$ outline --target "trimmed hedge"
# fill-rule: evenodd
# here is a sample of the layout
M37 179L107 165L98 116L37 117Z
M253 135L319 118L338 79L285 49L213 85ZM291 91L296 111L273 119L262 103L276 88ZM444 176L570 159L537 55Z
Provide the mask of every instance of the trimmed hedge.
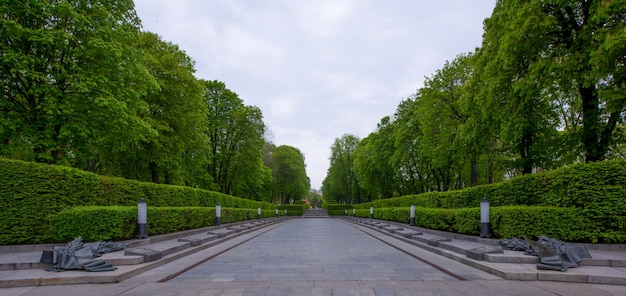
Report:
M346 204L332 203L328 203L325 206L327 209L329 216L341 216L348 212L352 213L352 205Z
M594 203L617 204L620 210L626 213L626 207L624 201L626 194L626 160L614 160L587 164L579 163L551 171L521 176L500 183L471 187L460 190L441 192L432 192L385 199L354 205L358 209L367 209L371 206L377 208L400 207L414 205L429 208L455 208L478 207L482 198L488 198L491 206L505 206L516 205L541 206L574 207L583 209Z
M285 205L281 205L277 207L279 210L280 215L284 215L284 211L286 208L287 212L287 216L301 216L304 214L305 208L309 206L305 203L301 203L303 204Z
M144 198L150 207L160 206L167 207L214 207L218 202L225 208L238 208L274 210L276 206L270 203L254 201L200 189L143 182L99 175L67 167L4 159L0 158L0 222L0 245L50 242L50 216L71 208L79 206L136 206L140 198Z
M70 241L79 235L86 241L109 240L126 240L136 237L137 207L119 206L104 207L100 206L88 206L68 209L51 216L51 227L46 238L53 241ZM215 208L199 207L147 207L147 229L148 235L155 235L205 227L213 226L215 222ZM251 209L222 208L221 223L230 223L248 220L257 218L257 210ZM262 218L274 217L276 212L268 210L262 210L261 214Z
M505 238L525 236L533 238L543 235L573 242L626 242L626 235L622 233L609 233L601 234L597 232L595 224L581 216L577 209L571 208L536 206L508 206L504 207L492 207L490 212L491 226L491 233L497 238ZM415 224L420 227L469 235L480 235L480 208L470 208L452 209L416 207L416 215ZM403 223L409 223L410 207L401 208L374 208L374 218L378 219ZM363 217L369 217L369 209L360 209L356 211L356 216Z
M551 171L523 176L500 183L467 188L462 190L443 192L435 192L378 200L372 202L354 205L356 209L368 211L371 205L377 210L383 208L406 207L413 205L424 208L439 209L457 209L477 207L483 198L488 198L492 207L522 206L563 208L564 214L574 210L577 219L551 219L552 227L544 223L546 236L552 233L560 234L557 238L565 240L571 238L577 241L613 243L626 242L626 185L626 159L585 164L581 163ZM585 232L580 234L564 233L568 229L577 230L570 225L581 219L585 221ZM532 236L537 231L521 225L517 228L526 230L518 234ZM534 221L542 221L547 217L532 215ZM440 213L441 223L447 224L445 215ZM507 236L512 231L504 231L502 238ZM553 229L564 229L561 234ZM492 225L496 227L496 221L492 220ZM514 216L514 212L506 212Z

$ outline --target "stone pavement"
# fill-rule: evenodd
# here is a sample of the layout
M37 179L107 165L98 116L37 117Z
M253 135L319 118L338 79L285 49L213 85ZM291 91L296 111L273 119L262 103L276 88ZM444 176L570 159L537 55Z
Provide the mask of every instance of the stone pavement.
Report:
M533 270L534 263L502 263L473 259L461 254L461 250L490 245L490 241L468 241L456 237L449 241L441 240L442 234L422 233L423 242L412 237L406 238L402 231L420 231L395 223L394 233L375 223L391 223L366 219L290 219L254 226L237 234L232 233L220 239L174 252L154 261L119 266L117 271L98 273L75 271L51 273L35 269L0 271L0 296L57 295L323 295L607 295L626 295L626 286L620 284L626 271L623 267L582 266L565 272L546 272ZM613 285L590 283L589 279L594 269L603 269ZM563 278L555 276L572 273L588 277L585 282L557 282ZM174 245L173 241L192 235L204 237L205 233L184 233L177 238L140 246L148 249L160 243ZM21 278L39 279L26 286L10 285L18 273L28 273ZM620 263L622 252L604 251L605 262ZM0 264L12 255L16 262L22 252L1 252ZM517 280L505 280L515 274L521 274ZM517 253L500 257L515 258ZM95 284L107 280L114 283ZM508 272L494 272L508 268ZM534 278L527 276L534 273Z

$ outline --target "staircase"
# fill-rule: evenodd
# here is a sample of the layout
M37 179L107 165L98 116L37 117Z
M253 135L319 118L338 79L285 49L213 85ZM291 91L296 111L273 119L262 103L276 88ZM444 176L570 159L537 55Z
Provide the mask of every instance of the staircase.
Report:
M330 218L326 209L306 209L302 217L305 218Z

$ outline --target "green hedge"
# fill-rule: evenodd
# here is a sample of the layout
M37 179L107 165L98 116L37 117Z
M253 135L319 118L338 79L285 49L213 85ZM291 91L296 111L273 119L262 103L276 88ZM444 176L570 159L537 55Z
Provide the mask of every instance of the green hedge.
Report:
M461 190L442 192L435 192L384 199L355 205L356 209L367 209L371 206L377 208L400 207L414 205L429 208L455 208L478 207L482 198L488 198L491 206L506 206L515 205L568 207L585 208L594 203L601 203L605 205L616 204L622 213L626 213L626 205L623 200L626 195L626 160L615 160L587 164L579 163L551 171L521 176L500 183L471 187Z
M576 214L586 221L586 233L578 235L568 235L584 241L599 242L623 242L626 231L626 160L615 160L584 164L577 164L551 171L523 176L500 183L473 187L461 190L445 192L435 192L378 200L368 203L355 205L356 209L368 211L371 205L376 209L384 208L407 207L414 205L424 208L441 209L456 209L478 207L482 198L488 198L491 207L518 206L549 207L556 207L576 210ZM557 219L551 223L572 223L567 221ZM555 227L570 229L570 225L557 225Z
M142 182L98 175L67 167L4 159L0 158L0 222L0 245L49 242L50 216L78 206L135 206L140 198L144 198L150 207L160 206L167 207L213 207L218 203L227 208L237 208L274 210L276 206L270 203L254 201L205 190L179 186L174 186Z
M352 205L346 204L333 203L329 203L324 207L327 208L328 214L331 216L341 216L348 212L352 213Z
M287 210L287 216L302 216L304 213L305 208L309 206L305 203L301 204L287 205L282 205L278 206L279 212L283 213L284 215L284 210Z
M495 238L507 238L525 236L534 238L543 235L573 242L597 242L620 243L626 242L626 232L609 232L601 233L597 231L597 225L593 222L580 215L580 211L574 208L551 207L545 206L507 206L503 207L492 207L490 211L491 231ZM480 235L480 208L469 208L453 209L416 207L416 215L415 224L420 227L469 235ZM374 218L378 219L403 223L409 223L410 207L401 208L374 208ZM356 216L363 217L369 217L369 209L360 209L356 211Z
M87 207L77 207L65 210L51 216L51 227L47 235L47 240L62 242L70 241L79 235L86 241L109 240L124 240L136 237L137 213L137 207L119 206L89 206ZM156 235L211 226L215 224L215 208L199 207L147 207L147 229L148 235ZM221 208L221 222L225 224L253 219L257 219L257 210L253 209ZM262 218L274 217L276 212L268 210L262 210L261 214Z

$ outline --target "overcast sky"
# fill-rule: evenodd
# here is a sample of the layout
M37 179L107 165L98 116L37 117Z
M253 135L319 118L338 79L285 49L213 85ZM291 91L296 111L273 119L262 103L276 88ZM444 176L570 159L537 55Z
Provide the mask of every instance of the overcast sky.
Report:
M362 139L376 130L376 126L384 116L393 115L400 101L415 93L423 85L424 77L432 75L459 54L471 51L480 46L483 30L483 20L490 16L496 0L388 0L135 0L136 10L143 23L144 30L158 34L165 40L176 44L196 61L197 78L222 81L248 105L260 107L274 144L294 146L303 152L312 188L320 189L329 165L330 145L344 134L352 134Z

